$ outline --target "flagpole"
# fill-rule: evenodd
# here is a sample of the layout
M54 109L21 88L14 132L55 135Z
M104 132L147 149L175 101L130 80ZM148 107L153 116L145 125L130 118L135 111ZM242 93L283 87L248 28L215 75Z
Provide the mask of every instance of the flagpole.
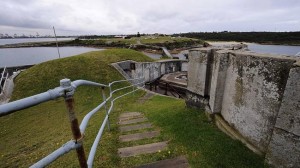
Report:
M58 51L59 59L61 56L60 55L59 46L58 48L58 43L55 30L54 26L53 25L53 29L56 41L57 51Z

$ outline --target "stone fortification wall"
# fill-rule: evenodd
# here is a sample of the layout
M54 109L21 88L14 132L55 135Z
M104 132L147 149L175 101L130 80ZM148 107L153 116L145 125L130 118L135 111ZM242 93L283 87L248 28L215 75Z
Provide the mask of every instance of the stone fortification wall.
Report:
M202 107L206 105L210 108L209 112L221 114L224 119L236 130L261 151L267 154L268 161L277 165L281 164L285 165L290 164L295 165L299 164L300 152L299 153L300 138L300 112L299 108L300 104L300 99L299 94L293 93L300 89L299 67L296 58L283 56L276 56L247 52L224 50L214 50L208 48L204 49L197 49L191 50L189 54L188 85L188 95L187 105ZM281 155L286 155L289 159L285 159Z

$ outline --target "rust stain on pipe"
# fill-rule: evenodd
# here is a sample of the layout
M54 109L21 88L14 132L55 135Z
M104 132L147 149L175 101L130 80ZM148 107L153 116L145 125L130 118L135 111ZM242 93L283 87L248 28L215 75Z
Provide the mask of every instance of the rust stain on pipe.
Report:
M65 98L65 102L67 107L69 118L71 124L71 128L74 140L75 140L77 144L79 139L80 142L81 141L83 137L82 137L79 126L78 120L76 117L74 109L74 99L72 96L70 97ZM76 149L77 155L80 165L81 168L87 168L87 162L85 152L82 143L82 146Z

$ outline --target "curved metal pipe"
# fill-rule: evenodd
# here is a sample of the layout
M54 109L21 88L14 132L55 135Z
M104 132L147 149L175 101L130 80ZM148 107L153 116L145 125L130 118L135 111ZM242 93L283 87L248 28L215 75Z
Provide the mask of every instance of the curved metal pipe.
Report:
M53 152L30 167L31 168L38 168L45 167L50 164L58 158L63 155L69 152L74 149L81 147L83 145L80 143L76 143L74 142L76 141L72 140L64 144L64 145Z
M12 102L6 104L0 105L0 117L4 116L19 110L31 107L44 102L55 99L62 96L64 93L64 88L60 87L57 87L57 88L50 90L46 92L42 93L32 96L22 99Z
M82 121L80 125L80 128L81 134L84 134L85 130L90 119L99 109L100 111L100 108L104 106L107 101L103 101L103 102L91 111L86 115L85 116Z
M77 88L78 86L85 85L96 86L105 87L109 87L106 85L90 81L84 80L77 80L72 82L71 81L71 85L75 88Z

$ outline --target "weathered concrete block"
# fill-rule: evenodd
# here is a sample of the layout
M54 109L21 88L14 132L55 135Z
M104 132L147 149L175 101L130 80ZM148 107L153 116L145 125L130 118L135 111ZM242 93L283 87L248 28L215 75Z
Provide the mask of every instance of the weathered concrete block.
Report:
M200 49L190 50L189 54L188 71L188 85L187 89L192 92L196 93L202 96L207 96L204 94L208 91L206 91L207 87L206 86L208 81L207 80L207 74L208 58L211 51L211 49L207 48L203 49Z
M270 164L276 165L280 165L283 167L296 167L300 165L300 104L300 60L298 63L294 64L294 67L290 71L288 80L285 89L283 98L277 119L275 127L272 138L269 145L266 158Z
M182 61L181 67L181 71L188 71L188 63L189 62L185 61L183 63Z
M187 107L194 108L196 108L203 109L203 111L208 104L207 98L206 100L203 96L202 96L187 90L186 93L186 102L185 100Z
M209 103L211 110L212 113L220 113L222 108L223 97L225 88L226 74L228 66L228 60L229 58L228 51L222 50L224 51L219 51L214 54L214 58L212 66L212 73L210 91L210 96Z
M300 162L300 137L293 134L277 128L275 128L274 131L271 142L270 142L267 153L266 158L269 164L276 166L274 167L283 168L299 168Z
M150 63L143 63L143 71L145 82L149 82L150 80Z
M140 78L144 77L143 70L143 64L141 63L135 63L135 68L136 68L133 72L132 70L133 75L131 75L135 78Z
M153 74L153 78L150 79L153 80L154 80L158 78L162 75L160 69L161 71L160 65L161 67L161 63L155 62L153 64L153 72L152 70Z
M268 55L250 53L248 52L235 52L229 54L229 64L226 75L225 88L223 98L221 113L225 120L243 135L252 143L256 145L261 151L265 152L269 143L275 123L283 95L284 90L287 79L287 75L295 60L281 57L272 57Z
M118 62L118 64L124 71L126 69L130 69L130 63L133 63L130 61L121 61L123 62Z
M161 63L161 68L160 66L161 74L161 75L166 74L166 67L165 63Z
M276 127L285 130L298 136L300 136L300 65L298 67L295 63L295 67L293 67L290 71L289 76L284 93L284 95L279 112L276 123ZM300 60L299 63L300 64Z

